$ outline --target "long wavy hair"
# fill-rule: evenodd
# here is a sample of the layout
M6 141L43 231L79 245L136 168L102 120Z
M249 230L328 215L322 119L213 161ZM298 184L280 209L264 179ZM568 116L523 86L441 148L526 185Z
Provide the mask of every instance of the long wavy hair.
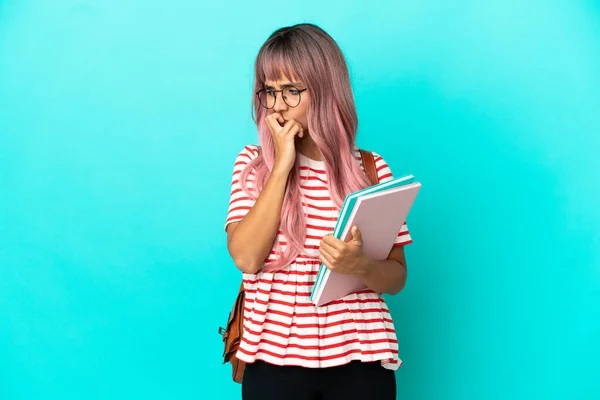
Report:
M347 194L368 187L369 181L354 158L355 143L358 121L346 60L337 43L323 30L314 24L299 24L275 30L261 47L255 61L254 72L254 93L262 88L267 80L279 80L283 75L289 79L298 79L305 83L310 94L307 110L308 132L324 158L329 191L336 207L340 209ZM300 189L300 168L297 156L295 165L289 175L281 211L280 228L287 241L284 252L279 245L276 260L265 265L262 271L273 272L288 266L303 250L306 237L306 218L304 214ZM263 187L273 167L275 156L275 149L272 137L265 121L269 111L260 105L256 96L253 96L253 117L258 129L261 155L250 162L240 175L241 186L249 197L256 199ZM255 190L252 194L248 189L247 182L248 174L254 170Z

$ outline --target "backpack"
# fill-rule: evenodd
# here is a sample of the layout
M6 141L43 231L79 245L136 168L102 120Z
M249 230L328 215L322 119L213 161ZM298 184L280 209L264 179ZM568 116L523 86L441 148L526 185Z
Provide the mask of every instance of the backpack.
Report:
M224 346L223 357L223 364L230 363L232 368L232 377L235 383L242 383L246 363L240 360L236 357L236 353L239 347L242 337L243 329L245 293L243 283L243 281L229 315L226 327L219 327L218 331L222 338ZM375 164L374 158L371 152L360 150L363 167L372 185L377 185L379 181Z

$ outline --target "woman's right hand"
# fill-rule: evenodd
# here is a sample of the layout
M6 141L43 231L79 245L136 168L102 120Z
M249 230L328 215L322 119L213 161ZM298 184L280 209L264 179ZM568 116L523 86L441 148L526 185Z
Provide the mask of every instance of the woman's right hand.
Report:
M268 115L265 118L267 125L271 132L275 148L275 158L273 171L278 172L287 176L293 167L295 162L296 155L295 140L296 135L302 139L304 133L301 124L292 119L286 122L283 118L280 113L275 112Z

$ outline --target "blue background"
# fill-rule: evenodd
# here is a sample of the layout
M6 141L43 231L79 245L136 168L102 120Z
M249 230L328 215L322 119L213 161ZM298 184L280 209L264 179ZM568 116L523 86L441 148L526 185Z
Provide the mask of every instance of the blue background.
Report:
M224 229L233 159L245 144L257 141L250 113L253 58L273 29L298 22L317 22L338 41L349 61L360 120L359 146L382 153L396 174L413 173L424 185L409 219L414 242L407 250L409 277L405 291L389 300L396 323L404 366L397 372L399 399L600 399L600 157L600 4L596 1L390 1L386 2L310 1L292 3L104 0L100 1L0 1L0 399L236 399L241 387L230 380L230 367L221 365L222 344L216 328L224 323L241 279L227 254Z

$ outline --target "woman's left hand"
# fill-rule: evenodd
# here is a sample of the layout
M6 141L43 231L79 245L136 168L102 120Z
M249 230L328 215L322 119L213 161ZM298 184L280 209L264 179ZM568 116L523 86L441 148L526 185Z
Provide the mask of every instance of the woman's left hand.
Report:
M362 239L361 234L357 227L353 226L351 230L351 238L346 242L336 238L330 234L325 236L320 243L320 259L330 270L346 274L355 274L360 275L366 273L369 262L368 257L363 253L362 246Z

